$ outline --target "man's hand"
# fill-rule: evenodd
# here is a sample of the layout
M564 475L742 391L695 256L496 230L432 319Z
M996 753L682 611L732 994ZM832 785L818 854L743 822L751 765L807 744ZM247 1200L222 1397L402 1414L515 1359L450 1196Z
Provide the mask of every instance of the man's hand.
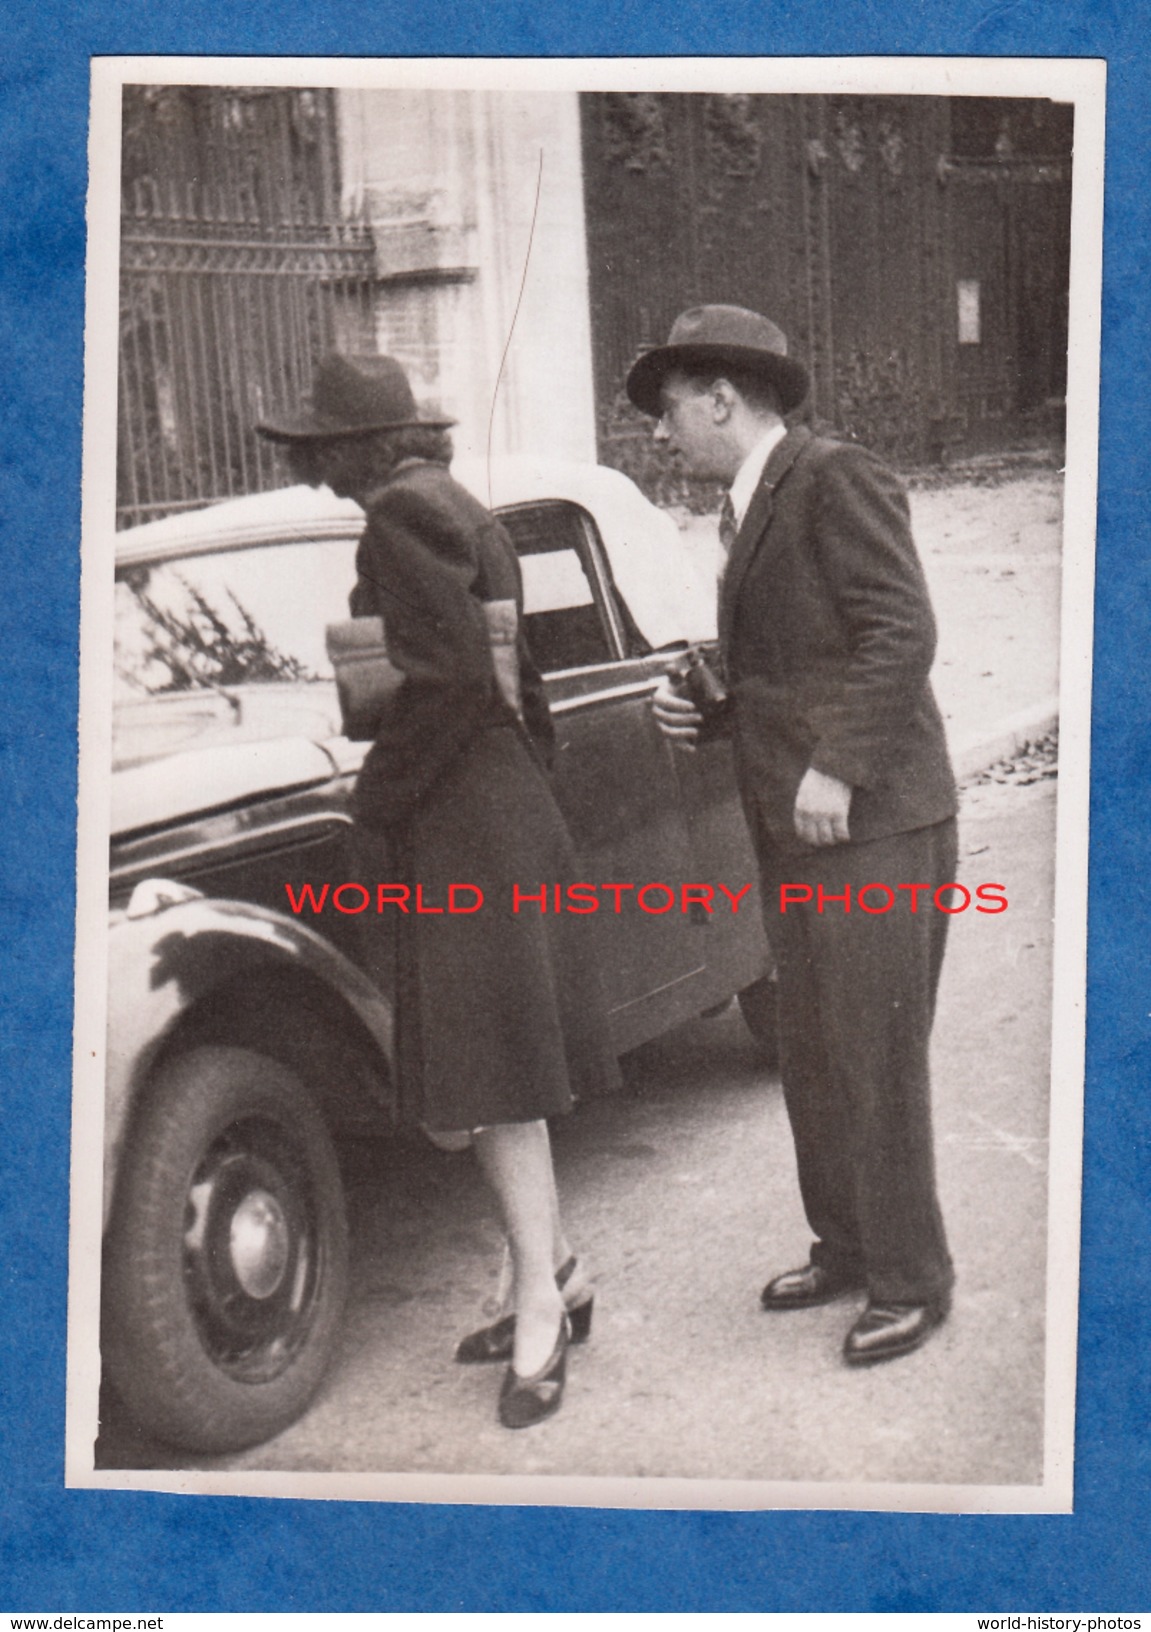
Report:
M694 753L703 719L701 715L690 700L679 693L674 687L670 678L665 676L653 696L652 705L655 718L661 732L671 740L676 748Z
M848 821L852 792L852 785L809 767L801 782L797 793L794 816L796 832L804 843L818 848L849 841Z

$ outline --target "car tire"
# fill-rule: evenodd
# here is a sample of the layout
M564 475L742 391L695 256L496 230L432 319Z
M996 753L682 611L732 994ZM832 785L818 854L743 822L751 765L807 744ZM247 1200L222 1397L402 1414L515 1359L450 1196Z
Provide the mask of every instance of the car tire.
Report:
M756 1044L761 1060L772 1070L777 1069L779 1062L778 992L777 980L772 976L765 976L738 993L738 1002L745 1022Z
M163 1063L148 1087L122 1163L106 1250L102 1327L104 1360L110 1382L138 1424L161 1441L184 1449L212 1453L237 1450L267 1439L293 1422L309 1402L327 1369L339 1333L347 1287L348 1238L341 1176L329 1132L305 1087L290 1069L263 1055L241 1048L204 1045Z

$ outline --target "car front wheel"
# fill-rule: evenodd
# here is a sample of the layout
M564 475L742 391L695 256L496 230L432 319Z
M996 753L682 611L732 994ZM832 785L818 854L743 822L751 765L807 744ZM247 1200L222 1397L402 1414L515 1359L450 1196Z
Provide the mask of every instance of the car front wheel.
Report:
M299 1078L278 1062L245 1049L205 1045L162 1064L145 1096L122 1166L105 1258L103 1349L109 1377L129 1413L158 1439L189 1450L218 1453L253 1445L286 1427L301 1413L321 1381L337 1340L347 1285L347 1234L341 1178L328 1130Z

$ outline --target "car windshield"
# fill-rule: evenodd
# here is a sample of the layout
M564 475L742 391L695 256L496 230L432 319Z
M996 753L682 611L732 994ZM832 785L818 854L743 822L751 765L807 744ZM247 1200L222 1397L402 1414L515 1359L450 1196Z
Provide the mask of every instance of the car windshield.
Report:
M135 764L188 748L287 735L327 738L339 732L339 716L325 643L325 625L347 617L348 595L354 580L354 539L325 542L308 541L189 556L175 561L122 568L116 583L114 692L115 698L114 754L117 765Z

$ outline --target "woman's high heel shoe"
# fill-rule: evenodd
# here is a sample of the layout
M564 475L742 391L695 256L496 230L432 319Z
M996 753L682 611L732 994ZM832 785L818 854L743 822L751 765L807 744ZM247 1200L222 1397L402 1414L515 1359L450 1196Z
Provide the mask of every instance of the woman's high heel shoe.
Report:
M518 1429L534 1425L555 1413L561 1406L566 1378L566 1355L570 1337L569 1319L566 1314L561 1317L555 1345L544 1366L527 1378L521 1377L510 1364L502 1384L498 1408L499 1421L505 1428Z
M458 1346L455 1355L456 1363L473 1364L510 1360L513 1352L515 1331L515 1314L511 1313L465 1337ZM557 1287L563 1295L570 1328L570 1340L572 1344L586 1342L590 1336L595 1291L589 1282L574 1285L571 1294L574 1301L569 1302L568 1290L578 1266L578 1259L573 1255L557 1270L555 1278Z

